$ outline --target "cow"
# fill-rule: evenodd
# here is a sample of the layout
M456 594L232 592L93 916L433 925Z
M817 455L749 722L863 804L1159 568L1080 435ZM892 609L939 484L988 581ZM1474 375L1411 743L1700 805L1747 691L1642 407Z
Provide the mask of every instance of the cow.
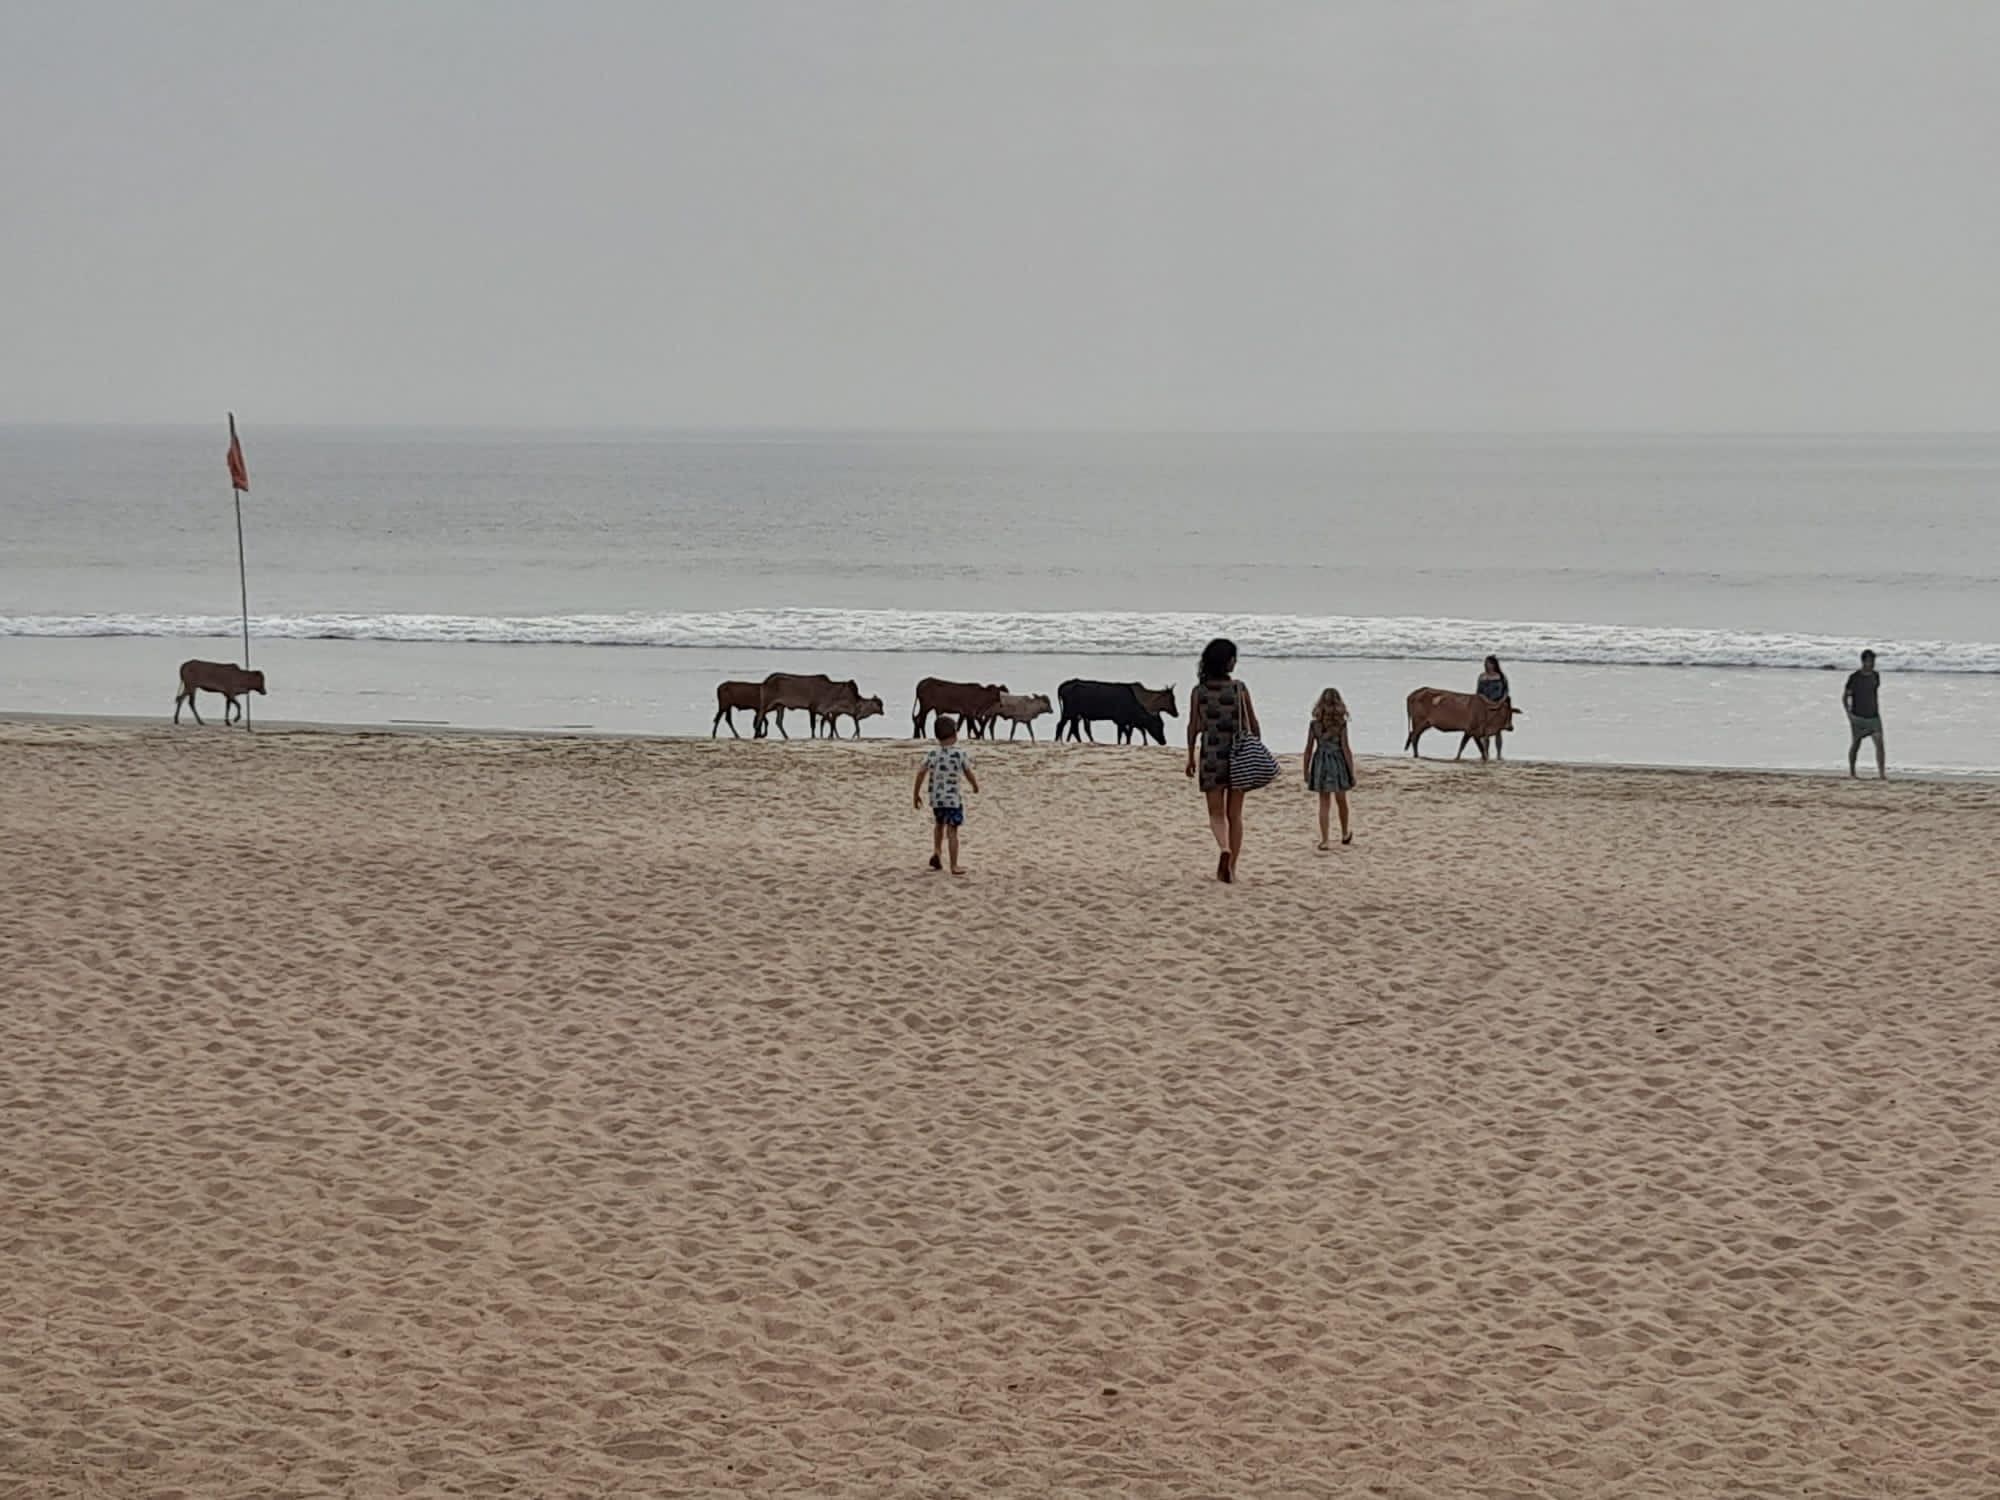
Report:
M996 717L1010 720L1010 741L1016 738L1020 726L1025 723L1030 730L1031 740L1037 738L1033 720L1054 710L1047 695L1018 695L1004 692L1000 697Z
M1429 729L1463 734L1455 759L1461 758L1467 742L1476 742L1483 761L1488 759L1488 739L1493 739L1497 755L1499 736L1512 729L1514 719L1521 711L1512 706L1510 699L1493 700L1474 694L1420 687L1408 696L1407 705L1410 728L1405 748L1417 757L1420 738Z
M759 716L766 719L774 716L781 738L790 739L783 722L786 709L803 710L808 713L809 727L815 734L825 705L859 699L858 685L852 680L837 682L821 674L810 675L773 673L760 684L759 701Z
M825 728L829 738L838 738L837 718L846 715L854 720L854 738L861 738L860 722L864 718L883 715L884 705L879 696L862 697L856 692L841 690L852 688L852 684L837 685L835 693L822 701L817 710L819 724ZM815 738L819 730L817 725L814 730Z
M1166 717L1178 717L1175 688L1171 685L1163 689L1148 689L1135 684L1135 690L1141 706ZM1129 726L1121 725L1118 732L1119 744L1130 743L1132 730Z
M183 704L193 713L197 724L205 723L198 711L195 694L201 690L216 692L225 697L225 726L244 716L238 696L251 692L261 695L266 693L265 679L262 670L246 670L233 664L190 660L182 663L179 670L180 690L174 701L174 723L178 725Z
M1055 738L1075 740L1086 737L1095 742L1090 726L1094 721L1109 720L1119 726L1121 742L1128 742L1134 729L1150 736L1159 744L1166 744L1162 713L1177 714L1172 689L1149 690L1136 683L1118 684L1072 679L1060 685L1057 697L1062 706Z
M731 730L733 738L741 738L733 723L733 710L744 710L753 714L753 735L760 740L768 735L768 724L761 710L761 683L740 681L729 681L718 685L716 697L718 706L711 730L711 739L715 738L720 726L726 723Z
M1008 690L1005 685L955 683L928 677L917 683L913 712L913 738L923 739L927 719L933 713L957 716L973 738L983 738L998 712L1000 696Z

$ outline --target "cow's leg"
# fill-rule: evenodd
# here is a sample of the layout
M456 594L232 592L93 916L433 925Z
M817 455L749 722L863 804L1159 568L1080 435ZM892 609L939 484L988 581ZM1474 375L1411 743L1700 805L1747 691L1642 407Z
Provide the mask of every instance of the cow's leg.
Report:
M1419 758L1420 754L1418 747L1419 741L1427 726L1421 726L1413 725L1406 741L1406 747L1412 754L1414 758Z
M1036 741L1036 733L1033 721L1031 719L1026 726L1030 729L1031 742Z
M1091 744L1095 744L1093 722L1086 718L1081 721L1085 736Z
M231 724L241 717L241 706L235 694L225 694L225 727Z
M711 731L711 739L716 738L723 722L727 719L732 732L732 736L740 738L735 731L729 708L719 708L712 722Z
M854 719L852 738L858 740L861 736L861 731L860 727L861 721L860 716L856 715Z
M192 694L184 687L174 700L174 708L173 721L177 726L180 722L181 711L184 704L192 705ZM197 722L200 722L199 717L197 712Z
M913 715L913 724L912 739L921 740L924 736L925 727L928 716L928 709L919 707Z
M782 738L788 741L789 735L785 728L784 719L784 710L781 706L771 710L777 728Z

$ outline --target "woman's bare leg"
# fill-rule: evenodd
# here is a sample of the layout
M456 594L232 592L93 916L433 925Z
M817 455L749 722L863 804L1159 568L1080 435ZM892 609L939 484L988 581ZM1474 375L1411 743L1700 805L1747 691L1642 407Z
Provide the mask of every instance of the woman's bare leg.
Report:
M1205 793L1208 809L1211 831L1216 841L1219 852L1229 852L1230 844L1229 816L1227 808L1228 793L1226 789L1212 789Z
M1232 871L1240 858L1244 831L1244 804L1247 793L1231 789L1227 794L1228 847Z

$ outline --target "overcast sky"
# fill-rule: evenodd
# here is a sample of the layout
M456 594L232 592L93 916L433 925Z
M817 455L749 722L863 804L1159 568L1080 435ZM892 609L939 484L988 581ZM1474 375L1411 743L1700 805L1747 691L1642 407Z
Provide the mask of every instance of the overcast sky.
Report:
M225 4L0 0L0 420L206 421L228 406L259 422L1379 429L1995 429L2000 364L2000 3L1818 0L1298 3L926 3L405 0Z

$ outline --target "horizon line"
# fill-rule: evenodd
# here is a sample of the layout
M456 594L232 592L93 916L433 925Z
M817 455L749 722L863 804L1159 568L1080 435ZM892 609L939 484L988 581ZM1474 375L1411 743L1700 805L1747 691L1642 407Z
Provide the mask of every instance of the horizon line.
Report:
M317 421L275 420L256 424L263 430L410 432L440 431L477 432L639 433L680 436L897 437L1313 437L1360 439L1613 439L1770 438L1827 439L2000 438L2000 427L1825 427L1353 427L1102 426L850 425L766 423L575 423L555 421ZM207 421L195 419L104 420L0 418L0 430L181 430L226 425L226 415Z

